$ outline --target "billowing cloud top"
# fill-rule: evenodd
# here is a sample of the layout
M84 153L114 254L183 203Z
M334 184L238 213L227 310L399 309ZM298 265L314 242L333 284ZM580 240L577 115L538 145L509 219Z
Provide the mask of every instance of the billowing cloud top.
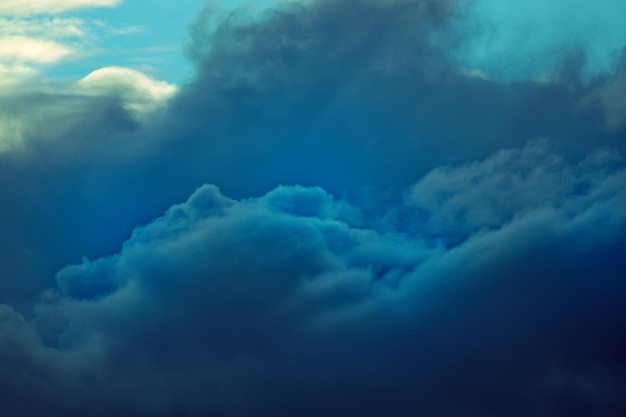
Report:
M466 2L431 0L317 0L222 12L207 8L192 25L188 53L197 71L185 85L173 86L135 69L111 65L81 75L79 81L5 89L0 101L0 303L0 414L25 417L134 416L467 416L616 417L626 415L626 340L623 336L626 319L626 170L622 64L590 78L583 49L564 53L549 77L503 81L461 59L482 28ZM14 29L0 36L24 36Z
M126 108L140 116L153 111L178 92L178 88L166 82L156 80L136 70L120 67L105 67L92 72L78 82L78 87L81 92L88 95L103 96L110 94L118 95L124 102Z

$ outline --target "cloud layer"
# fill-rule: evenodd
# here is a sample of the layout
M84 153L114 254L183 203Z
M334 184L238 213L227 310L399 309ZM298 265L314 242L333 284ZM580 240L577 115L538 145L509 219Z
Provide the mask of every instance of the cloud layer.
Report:
M187 52L197 67L197 76L179 89L130 69L106 66L72 85L14 90L0 98L0 273L0 412L25 416L289 416L348 415L575 416L622 416L626 411L625 312L626 177L621 109L622 69L589 81L568 56L550 81L529 79L507 84L472 71L458 58L474 32L465 3L436 0L322 0L284 4L270 9L241 9L222 14L207 9L191 27L192 41Z
M624 408L620 337L612 331L623 325L623 261L619 248L624 242L626 192L623 187L626 170L603 171L585 164L576 167L562 166L557 175L581 178L588 186L577 195L562 199L560 190L550 190L550 203L524 205L490 228L477 230L452 248L398 231L388 232L354 226L355 208L318 188L280 187L259 198L236 201L223 197L215 186L202 186L185 203L172 206L163 217L135 230L119 254L66 267L57 274L58 292L47 294L30 324L6 306L3 310L4 358L20 355L21 366L3 375L2 384L18 391L18 409L52 400L66 416L79 404L79 412L166 415L202 415L211 410L220 415L308 415L375 412L398 416L409 413L455 413L465 409L477 415L545 415L576 414L571 404L610 415ZM533 181L551 183L556 155L528 147L515 158L520 166L533 162ZM480 198L487 189L497 195L499 185L479 184L466 174L466 186L448 196L462 201L474 194L467 211L490 213L493 202ZM494 161L517 151L505 151L489 159L447 171L448 180L455 180L456 170L481 172L494 169ZM499 173L516 178L516 167ZM437 170L424 178L443 175ZM433 207L433 218L441 212Z

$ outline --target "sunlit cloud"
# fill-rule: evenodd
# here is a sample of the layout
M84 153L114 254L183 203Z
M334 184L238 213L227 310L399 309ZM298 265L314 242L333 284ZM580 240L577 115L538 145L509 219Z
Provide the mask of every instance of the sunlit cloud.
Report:
M128 68L112 66L95 70L77 83L78 91L83 94L99 96L115 95L123 99L125 107L139 117L156 109L178 92L178 87L163 81L159 81L139 71Z
M84 19L77 17L18 17L0 17L0 74L5 75L0 82L0 87L14 84L25 81L35 74L45 74L47 68L86 56L90 56L103 51L98 46L104 39L114 36L125 36L140 32L143 27L126 25L116 26L102 20L94 19Z
M112 7L120 4L123 0L4 0L0 2L0 15L11 16L37 14L49 14L60 13L84 8L103 7Z
M33 36L42 37L50 39L77 38L82 38L87 36L90 31L86 22L82 19L75 17L69 17L65 18L57 17L36 18L30 17L0 17L0 36Z
M39 64L53 64L76 55L79 51L80 42L89 38L91 33L87 23L83 20L78 18L0 18L0 64L2 64L2 72L10 72L16 76L32 74L38 72L32 65Z
M57 62L72 55L75 51L71 48L54 41L24 37L10 37L0 38L0 60L5 61L11 61L41 63L52 63Z

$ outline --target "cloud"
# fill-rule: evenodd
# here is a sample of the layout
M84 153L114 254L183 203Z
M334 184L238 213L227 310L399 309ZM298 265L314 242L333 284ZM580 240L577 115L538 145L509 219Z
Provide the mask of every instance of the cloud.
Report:
M112 7L120 4L122 0L3 0L0 4L0 16L15 16L37 14L55 14L84 8L103 7Z
M618 137L604 130L594 111L579 109L580 98L589 92L582 86L571 90L559 84L534 83L506 84L464 75L451 53L466 34L459 26L462 15L454 2L408 1L374 2L358 7L347 1L286 5L269 12L235 13L200 18L192 27L193 43L189 50L198 67L198 75L169 100L157 117L138 118L125 99L151 103L150 85L139 93L119 82L121 72L100 71L96 89L46 88L37 82L1 98L4 126L2 165L2 195L11 196L3 209L6 230L19 237L20 245L4 244L3 268L30 278L2 281L4 300L37 291L62 266L86 256L93 258L114 252L137 224L145 223L203 183L214 183L234 198L263 195L280 183L318 186L363 206L362 220L384 218L389 206L402 206L402 192L435 167L483 158L504 148L518 148L533 137L549 137L565 162L585 156L598 146L618 144ZM340 24L341 16L353 16L348 24ZM383 37L375 28L385 28Z
M54 271L73 258L72 252L80 246L87 248L90 241L113 245L104 230L116 228L107 225L100 233L81 219L82 215L75 211L79 206L92 206L87 212L101 216L109 217L105 210L91 211L101 204L90 194L100 187L82 187L92 181L111 177L100 169L101 164L91 157L99 154L106 161L111 155L110 151L117 145L105 138L111 139L122 131L128 132L137 128L137 122L116 97L92 97L51 89L51 91L25 91L20 94L13 93L0 96L0 125L2 129L0 160L0 187L6 198L0 209L1 219L6 235L1 241L0 264L4 275L0 283L3 301L29 298L48 286ZM131 226L124 219L111 217L111 224ZM83 170L85 161L94 168L91 175ZM91 250L80 249L77 253L93 256ZM106 197L115 207L122 208L127 206L115 203ZM114 233L118 242L126 235ZM101 239L91 240L93 234L101 234ZM127 207L131 212L144 206ZM135 218L130 230L141 220ZM67 239L59 237L67 233Z
M9 61L41 63L52 63L57 62L72 55L75 51L63 45L53 41L23 37L12 36L0 38L0 59Z
M0 58L5 72L9 75L3 79L3 84L7 87L17 84L23 89L25 82L34 74L45 74L45 70L53 66L73 61L102 52L97 47L105 37L128 35L136 32L140 28L132 27L118 28L98 20L73 17L52 17L28 16L26 17L0 17ZM5 87L4 92L9 91Z
M471 163L460 167L440 168L430 172L414 186L408 196L409 204L427 213L428 219L427 229L435 236L461 237L471 235L482 229L497 227L512 220L523 211L544 208L560 209L575 196L594 186L598 176L603 174L613 166L621 166L622 156L615 152L602 151L590 155L573 169L560 157L548 150L548 141L532 141L522 149L502 150L492 157L484 161Z
M67 60L76 58L82 53L81 42L85 41L90 35L88 26L83 20L75 18L29 18L0 18L0 62L4 76L1 83L5 88L3 92L11 90L10 86L21 85L33 76L41 73L42 68Z
M326 2L285 7L274 13L233 13L224 18L210 14L191 28L195 41L188 52L199 66L198 77L172 105L172 119L178 120L169 137L175 137L174 149L181 139L195 144L194 155L204 155L195 163L193 154L185 156L190 168L196 163L206 172L206 181L218 183L231 195L259 194L277 183L319 185L338 193L361 186L409 186L434 166L452 161L479 158L505 147L519 147L531 138L546 137L565 146L566 158L618 140L610 133L599 132L591 109L579 109L579 100L589 91L586 86L570 89L568 82L538 82L531 80L509 84L470 75L455 54L465 47L464 38L472 39L472 32L464 25L465 9L454 2L375 2L356 8L341 1L331 4ZM255 177L221 174L220 162L238 160L257 169ZM339 16L351 16L351 25L337 23ZM221 155L207 168L206 155ZM378 37L374 30L383 26L385 37ZM574 71L575 63L567 61L562 65Z
M515 402L528 412L543 412L549 403L553 408L544 415L558 415L569 407L555 399L555 392L575 394L580 407L591 410L620 410L625 406L618 388L626 376L620 372L621 355L602 352L603 347L618 341L609 330L623 325L623 281L617 279L624 264L618 249L626 223L624 182L626 174L622 169L596 172L589 188L565 198L561 206L519 205L512 220L505 219L489 230L479 230L449 250L419 236L353 226L350 213L357 209L318 188L280 187L263 196L239 201L224 197L215 186L202 186L184 203L172 206L163 216L135 230L118 254L65 267L56 275L59 287L38 305L36 318L30 322L4 306L2 322L11 347L22 354L22 368L39 378L16 385L13 367L4 373L0 383L17 391L17 409L28 410L55 396L59 414L102 413L168 415L181 412L194 416L213 411L223 415L289 415L299 410L305 415L376 410L398 416L410 412L470 413L524 415L509 406ZM547 387L542 380L553 371L555 362L567 372L592 372L600 366L606 373L602 395L577 395L584 382ZM547 157L535 163L536 180L550 182L554 163ZM460 196L478 193L484 185L468 178L468 187L451 192ZM572 328L558 323L580 314L588 318ZM561 167L583 178L588 168L584 165ZM490 203L476 198L469 203L476 212ZM492 167L499 154L471 166ZM483 401L496 394L503 401L487 406ZM516 152L520 154L539 152L535 144ZM568 348L582 337L586 340L573 351ZM524 184L512 184L520 189L520 201L524 201ZM55 361L74 364L64 371ZM551 190L556 201L562 198L559 190ZM513 179L518 167L509 165ZM301 408L315 401L309 412Z
M1 79L0 83L0 87L4 87L4 88L18 84L38 74L37 70L31 67L21 64L16 64L6 65L0 64L0 75Z
M588 80L603 74L613 73L626 33L617 18L622 11L622 4L617 0L601 0L592 4L578 0L571 1L555 0L549 3L533 0L514 2L513 6L505 6L497 0L479 0L474 2L470 12L473 17L469 22L474 25L474 35L462 51L463 59L472 67L477 67L493 78L501 80L545 79L551 80L561 72L563 59L569 56L579 61L578 75Z
M582 105L589 107L597 106L605 113L605 125L607 129L614 131L621 130L624 126L626 122L626 102L623 97L623 92L626 87L626 74L623 70L618 76L611 79L602 85L597 87L586 96L582 101Z
M152 115L158 110L163 110L169 100L179 92L178 87L165 82L156 80L140 71L121 67L105 67L94 71L72 85L45 85L25 86L23 82L39 73L31 67L14 65L0 68L5 77L0 84L5 86L4 98L0 100L0 152L22 149L32 141L39 142L52 141L46 146L57 146L56 140L82 123L81 118L92 116L99 111L92 107L106 102L111 111L119 113L121 117L126 117L131 125ZM48 132L41 132L40 127L47 124ZM64 121L57 124L53 119L59 118Z
M565 163L583 157L599 146L619 145L619 137L603 129L595 111L579 109L580 99L589 92L587 88L532 82L506 84L465 75L450 54L466 34L459 25L463 16L454 2L399 1L373 2L357 7L349 1L286 5L265 13L234 12L226 16L203 17L192 27L193 43L189 50L198 67L198 76L169 101L160 116L138 120L125 98L151 104L151 91L165 91L150 81L140 94L119 81L123 71L98 71L93 90L79 91L72 85L57 89L40 88L40 82L2 97L0 105L7 121L3 126L5 148L13 151L2 154L2 194L9 196L4 218L20 220L5 226L24 242L23 246L5 245L4 268L16 271L46 265L38 279L8 280L2 293L6 295L33 281L49 283L54 270L83 256L96 257L115 251L137 224L145 223L203 183L214 183L234 198L263 195L280 183L319 186L336 195L343 195L365 207L362 218L385 216L387 207L402 204L402 192L435 167L483 158L504 148L520 148L532 137L549 137ZM352 16L349 24L340 24L341 16ZM142 76L128 71L129 79L142 80Z
M618 416L624 414L624 293L626 202L622 136L606 130L598 108L580 108L581 101L602 84L524 81L509 84L478 75L459 63L454 53L468 35L463 26L465 15L455 2L408 0L360 2L337 0L283 5L272 9L203 16L194 24L189 54L197 66L197 76L174 94L173 87L129 68L104 67L75 84L14 90L0 96L0 136L7 145L0 154L0 304L0 410L9 415L42 416L367 415L574 416L581 415ZM155 107L160 111L139 117L137 111ZM6 36L25 36L16 29Z
M156 109L163 106L165 102L173 97L178 91L178 87L163 81L158 81L136 70L120 67L104 67L91 73L79 81L77 85L80 92L88 95L105 96L109 94L117 95L121 97L126 108L135 113L139 117Z
M50 18L0 18L1 27L0 30L0 36L15 36L42 37L52 39L75 38L81 38L87 36L88 29L86 27L86 23L83 19L75 18L62 18L58 17Z

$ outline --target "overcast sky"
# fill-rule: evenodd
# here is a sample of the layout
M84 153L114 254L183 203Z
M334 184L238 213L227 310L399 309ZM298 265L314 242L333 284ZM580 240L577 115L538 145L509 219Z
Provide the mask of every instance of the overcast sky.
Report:
M133 417L266 416L619 417L626 415L626 142L626 7L622 1L378 0L188 1L143 0L0 0L0 415L27 417Z

